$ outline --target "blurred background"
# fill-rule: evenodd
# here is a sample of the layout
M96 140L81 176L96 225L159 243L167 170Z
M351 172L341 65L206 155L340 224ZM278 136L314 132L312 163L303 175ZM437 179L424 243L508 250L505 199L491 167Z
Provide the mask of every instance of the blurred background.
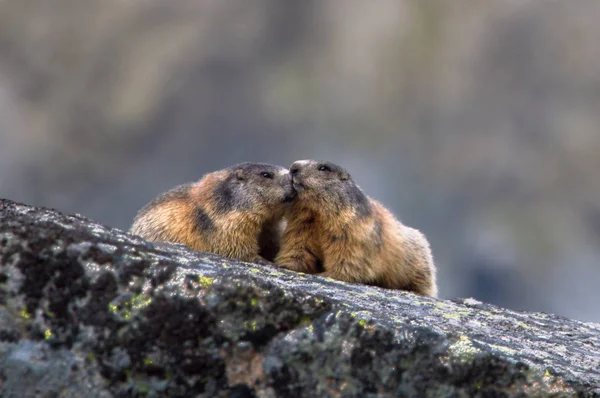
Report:
M307 0L291 2L276 0L17 0L0 2L0 197L79 213L108 225L127 230L137 210L161 192L183 182L197 180L205 173L244 161L268 162L288 166L293 160L309 158L325 159L344 165L368 194L381 201L408 225L421 229L430 239L439 270L440 295L445 298L470 297L514 309L551 312L583 320L600 321L600 54L600 3L596 0L549 1L407 0Z

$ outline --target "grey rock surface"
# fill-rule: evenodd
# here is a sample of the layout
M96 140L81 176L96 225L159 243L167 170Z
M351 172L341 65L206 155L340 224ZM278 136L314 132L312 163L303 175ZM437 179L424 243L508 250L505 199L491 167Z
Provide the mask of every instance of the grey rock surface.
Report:
M600 397L600 326L541 313L513 312L470 299L449 301L416 296L409 293L338 282L313 275L305 275L261 265L240 262L170 244L151 244L134 236L95 223L83 217L0 200L0 397L77 397L176 396L235 397L318 396L368 397L373 396L442 397L567 396Z

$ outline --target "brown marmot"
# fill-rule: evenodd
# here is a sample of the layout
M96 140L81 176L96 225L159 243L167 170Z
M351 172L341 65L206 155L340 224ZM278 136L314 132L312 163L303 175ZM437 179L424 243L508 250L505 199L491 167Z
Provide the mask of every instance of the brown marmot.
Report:
M149 241L162 241L184 244L196 250L214 253L244 261L274 260L280 239L282 218L285 208L295 195L288 169L279 166L257 163L242 163L226 169L207 174L199 181L178 186L162 194L142 208L137 214L129 232L140 236Z
M375 285L386 288L407 290L422 295L435 297L437 293L436 272L429 244L422 233L401 223L381 204L365 195L352 179L348 172L341 167L331 163L312 160L295 161L290 168L294 188L297 192L296 198L286 213L287 226L281 244L281 249L275 260L276 264L285 268L306 273L315 273L343 281Z

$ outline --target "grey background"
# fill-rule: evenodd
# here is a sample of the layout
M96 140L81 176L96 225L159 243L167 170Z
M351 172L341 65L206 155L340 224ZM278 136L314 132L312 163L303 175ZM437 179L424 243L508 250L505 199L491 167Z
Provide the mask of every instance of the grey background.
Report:
M600 159L600 1L504 0L485 2L470 0L309 0L286 2L279 0L14 0L0 2L0 196L84 215L111 226L127 229L137 209L166 189L237 162L258 160L287 166L294 160L308 158L326 159L347 167L367 194L381 201L407 224L421 229L430 239L438 267L441 297L471 297L510 308L551 312L584 320L599 321Z

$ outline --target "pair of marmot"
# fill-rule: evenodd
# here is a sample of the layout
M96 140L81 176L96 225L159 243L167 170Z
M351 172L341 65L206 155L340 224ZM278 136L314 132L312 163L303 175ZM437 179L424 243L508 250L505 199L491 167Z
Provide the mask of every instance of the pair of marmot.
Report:
M279 166L256 163L245 163L208 174L197 182L179 186L163 194L142 208L136 216L130 231L150 241L164 241L182 243L200 251L211 252L245 261L273 261L279 266L299 272L314 273L343 281L375 285L387 288L406 290L429 296L437 296L436 273L429 245L422 233L401 223L379 203L365 195L344 168L328 162L306 160L293 163L289 170Z

